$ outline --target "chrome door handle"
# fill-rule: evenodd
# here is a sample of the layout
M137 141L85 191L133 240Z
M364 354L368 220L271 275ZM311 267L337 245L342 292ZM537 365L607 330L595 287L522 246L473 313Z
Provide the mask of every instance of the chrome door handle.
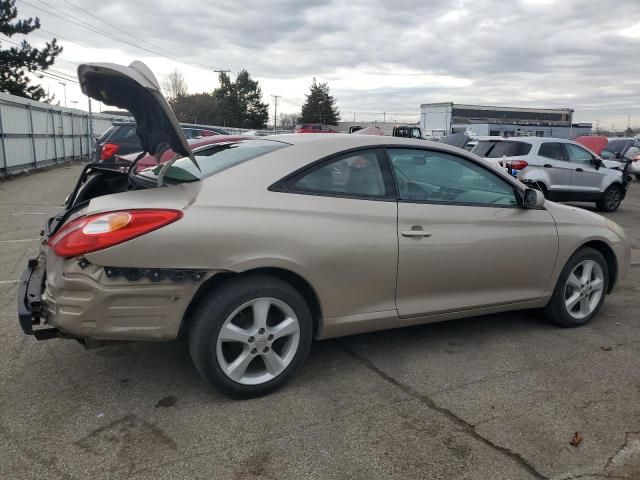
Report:
M407 231L403 231L402 230L401 235L405 237L430 237L431 233L423 231L424 230L409 230Z

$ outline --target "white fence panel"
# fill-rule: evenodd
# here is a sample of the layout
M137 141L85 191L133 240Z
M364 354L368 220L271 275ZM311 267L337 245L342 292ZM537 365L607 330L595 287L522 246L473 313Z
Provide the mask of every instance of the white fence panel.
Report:
M103 133L116 121L131 120L131 117L96 113L91 115L91 126L88 112L34 101L0 92L0 177L10 173L74 159L88 160L92 155L93 141L91 134L97 136Z

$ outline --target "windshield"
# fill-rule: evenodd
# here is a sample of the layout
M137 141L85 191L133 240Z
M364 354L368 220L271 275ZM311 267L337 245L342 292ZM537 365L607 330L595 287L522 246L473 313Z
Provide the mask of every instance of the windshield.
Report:
M629 146L633 144L633 140L625 139L619 140L611 140L607 143L606 149L612 152L617 153L624 154Z
M531 145L525 142L513 141L490 140L488 141L479 141L477 145L473 150L473 153L483 157L492 158L501 158L504 156L510 157L526 155L531 151Z
M201 149L194 152L195 159L200 167L199 171L190 158L184 157L177 160L165 171L164 180L169 183L193 182L210 176L239 164L290 145L284 142L269 140L243 140L231 142L219 143ZM159 164L137 172L136 175L149 179L156 179L164 164Z

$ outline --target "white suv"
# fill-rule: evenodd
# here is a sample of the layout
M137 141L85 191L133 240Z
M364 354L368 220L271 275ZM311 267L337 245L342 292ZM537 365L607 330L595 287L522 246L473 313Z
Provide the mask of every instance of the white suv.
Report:
M604 167L603 160L594 153L575 142L569 140L545 137L517 137L500 139L479 140L472 152L482 157L498 159L506 166L517 171L517 177L524 183L543 192L546 198L557 201L574 201L595 202L599 210L611 212L618 208L626 193L627 183L623 171Z

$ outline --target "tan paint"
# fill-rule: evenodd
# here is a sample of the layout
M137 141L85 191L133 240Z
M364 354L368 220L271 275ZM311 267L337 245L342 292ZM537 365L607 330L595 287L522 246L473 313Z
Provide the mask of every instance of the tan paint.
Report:
M600 238L616 251L620 280L627 272L630 256L628 241L608 228L603 217L547 202L544 210L424 205L272 192L267 188L284 176L316 160L345 149L390 144L429 148L452 152L482 164L481 158L444 145L424 141L383 137L313 134L272 137L293 145L219 173L198 183L105 196L91 201L87 213L129 208L180 208L185 216L175 223L129 242L86 255L93 266L85 272L78 272L73 260L62 261L47 253L48 301L70 307L50 314L48 322L76 335L118 339L167 339L175 337L186 308L196 291L196 285L163 285L124 281L116 286L104 278L101 267L108 266L203 269L212 275L220 271L242 272L260 267L277 267L295 272L309 282L320 299L323 316L320 338L509 310L544 306L567 259L586 241ZM419 240L398 236L397 221L401 231L419 223L431 231L432 237ZM496 170L495 173L522 190L522 184ZM396 306L396 277L400 314L414 318L401 319Z

